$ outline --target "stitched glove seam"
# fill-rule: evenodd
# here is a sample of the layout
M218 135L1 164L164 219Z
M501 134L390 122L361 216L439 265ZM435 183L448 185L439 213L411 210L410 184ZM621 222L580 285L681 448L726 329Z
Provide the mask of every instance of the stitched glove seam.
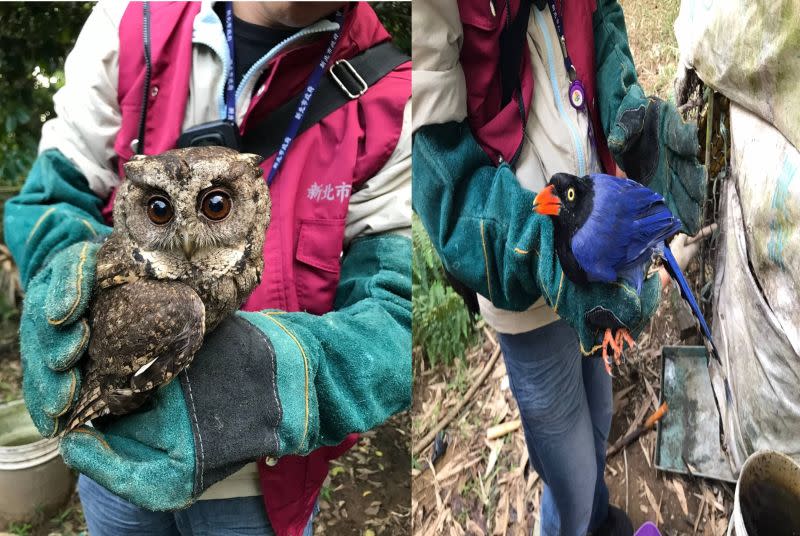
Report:
M283 409L279 397L277 382L277 359L273 348L273 352L267 352L272 362L272 366L273 374L270 374L269 382L271 383L272 395L278 409L278 422L282 421L283 417ZM235 315L231 320L243 326L247 330L259 337L266 347L272 346L270 341L262 331L258 329L244 318ZM280 439L277 433L277 427L271 431L278 451L280 451ZM308 408L308 397L307 395L306 405ZM298 340L298 346L303 349ZM304 357L307 365L307 360L304 353Z
M195 489L198 494L204 489L204 473L205 467L204 450L202 436L202 432L199 425L197 417L197 411L192 392L191 383L190 379L186 370L180 372L184 377L187 387L191 408L189 412L192 418L193 426L197 436L198 449L196 449L195 457L197 466L195 470Z

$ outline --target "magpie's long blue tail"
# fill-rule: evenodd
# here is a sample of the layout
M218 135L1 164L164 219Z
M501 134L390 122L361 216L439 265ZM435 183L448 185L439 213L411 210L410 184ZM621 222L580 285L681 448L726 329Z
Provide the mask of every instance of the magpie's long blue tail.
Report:
M709 328L680 268L677 261L668 246L664 244L663 253L667 263L666 267L671 276L678 284L682 296L689 305L694 315L698 320L703 333L711 345L715 359L720 362L720 359Z

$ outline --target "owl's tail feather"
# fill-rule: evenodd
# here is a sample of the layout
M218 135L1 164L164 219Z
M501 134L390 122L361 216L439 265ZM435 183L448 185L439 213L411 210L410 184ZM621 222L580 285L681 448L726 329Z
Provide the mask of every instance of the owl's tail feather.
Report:
M110 410L107 403L101 395L100 387L98 386L89 391L84 393L78 401L69 418L65 429L63 433L68 433L91 420L108 414Z

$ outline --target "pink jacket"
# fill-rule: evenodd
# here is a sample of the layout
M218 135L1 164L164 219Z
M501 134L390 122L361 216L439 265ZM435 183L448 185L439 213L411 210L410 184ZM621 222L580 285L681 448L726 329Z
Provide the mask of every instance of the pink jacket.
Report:
M397 145L405 107L411 95L411 63L405 63L375 84L361 97L348 103L299 136L293 143L272 186L272 218L264 250L266 270L262 281L243 308L247 310L277 309L322 314L331 310L339 276L349 198L384 166ZM188 98L193 54L193 26L201 5L194 3L152 3L152 76L148 104L145 154L154 154L173 148L181 132ZM308 521L328 469L328 460L339 456L357 440L353 437L338 447L320 449L307 457L286 457L273 467L258 463L268 516L277 534L300 534ZM119 59L118 102L123 117L114 145L119 168L133 155L132 142L137 135L144 79L142 3L131 3L123 14L119 27L120 52ZM264 87L258 88L239 124L241 132L300 91L328 42L328 35L283 51L266 64ZM390 38L368 4L355 3L347 9L343 32L331 61L349 57ZM262 166L268 170L274 158L269 156Z

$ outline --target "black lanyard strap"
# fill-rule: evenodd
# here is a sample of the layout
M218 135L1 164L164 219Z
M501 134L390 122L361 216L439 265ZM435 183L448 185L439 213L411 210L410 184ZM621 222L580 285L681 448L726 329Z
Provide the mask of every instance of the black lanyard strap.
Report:
M360 54L349 59L346 67L338 63L331 68L331 76L323 77L295 135L298 136L329 115L352 100L352 95L363 94L365 86L370 87L397 67L411 59L391 43L387 41L370 48ZM284 129L291 121L303 96L301 92L254 125L248 127L242 138L242 150L268 157L276 152L284 141ZM334 81L333 76L339 79Z
M506 20L505 27L500 35L500 53L501 61L500 65L502 105L509 103L516 91L522 131L520 143L508 163L514 169L521 153L526 136L526 129L527 115L524 105L520 74L522 62L522 53L528 51L526 39L526 32L530 16L531 0L521 0L516 17L511 21L510 0L505 1Z

